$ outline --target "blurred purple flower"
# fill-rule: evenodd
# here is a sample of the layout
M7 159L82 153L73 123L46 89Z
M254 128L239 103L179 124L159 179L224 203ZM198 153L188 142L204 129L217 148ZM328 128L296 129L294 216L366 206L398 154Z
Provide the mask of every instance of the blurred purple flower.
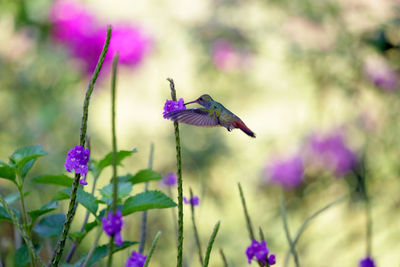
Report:
M199 204L199 197L197 196L193 196L192 198L188 199L185 197L183 197L183 201L184 199L185 204L189 204L193 206L198 206Z
M232 42L226 39L217 39L212 45L211 52L212 56L212 60L217 69L224 71L230 71L242 68L247 63L248 55L249 53L243 51L237 50L234 46Z
M68 172L72 172L73 169L77 174L79 173L82 177L79 182L84 185L88 185L85 179L88 171L88 167L87 164L89 160L90 152L88 148L84 149L82 146L78 145L73 148L70 149L67 155L64 166Z
M123 244L121 235L121 231L124 223L123 224L122 214L120 210L116 210L115 214L112 214L112 211L109 211L107 215L102 218L102 227L106 234L110 236L114 235L114 240L116 244L121 246Z
M139 252L133 251L131 255L131 257L129 257L126 263L125 267L143 267L146 260L147 256L143 255Z
M98 60L103 47L106 36L106 27L98 22L93 14L89 12L86 8L73 1L65 0L58 0L53 5L50 12L50 19L52 23L52 35L55 40L65 45L73 56L82 59L85 63L87 73L93 72ZM110 65L115 52L119 52L119 63L130 66L135 66L141 62L150 45L150 39L146 37L141 29L136 26L123 25L113 27L109 50L105 62L105 66Z
M176 174L171 172L172 173L168 173L160 183L165 186L169 186L170 187L175 186L177 182L177 178Z
M310 142L312 157L312 159L316 164L333 171L336 177L341 177L345 175L354 168L357 162L357 158L355 154L344 144L343 137L339 134L332 134L324 137L312 136Z
M268 264L273 266L276 262L275 256L276 255L272 254L268 257L269 250L266 245L266 241L262 241L261 243L254 239L253 239L251 244L246 250L246 255L248 259L248 263L251 264L252 259L255 257L257 261L262 262L265 266L265 264L268 259Z
M167 99L164 105L164 108L163 117L167 119L166 114L173 111L180 110L185 110L186 108L186 106L184 104L184 99L182 98L181 97L178 101L168 100Z
M369 257L367 257L363 259L359 262L359 267L375 267L375 264L373 260L368 256Z
M398 86L398 77L397 72L388 65L383 59L375 57L371 57L365 62L364 69L366 75L376 86L381 88L386 91L391 92L395 90Z
M304 170L303 165L302 159L298 156L293 157L281 160L277 160L268 165L265 170L264 174L270 182L276 184L280 184L283 188L287 189L291 189L296 187L302 183Z

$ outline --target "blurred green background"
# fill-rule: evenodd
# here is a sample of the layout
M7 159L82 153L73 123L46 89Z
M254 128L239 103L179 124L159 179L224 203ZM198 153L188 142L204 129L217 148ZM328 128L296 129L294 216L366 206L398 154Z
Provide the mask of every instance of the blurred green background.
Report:
M120 174L146 168L151 143L155 143L154 169L162 174L176 171L175 146L172 123L162 118L162 108L170 93L167 77L174 78L178 96L190 102L206 92L240 117L258 136L254 140L238 130L229 132L222 128L203 128L181 125L184 189L184 194L188 195L190 186L200 198L200 206L196 208L196 217L204 249L216 221L221 220L221 227L214 246L210 266L223 266L218 249L222 247L231 266L248 266L244 251L250 243L237 187L238 182L242 183L254 227L263 227L269 250L277 256L277 266L283 266L283 259L288 248L279 211L281 188L268 182L264 169L277 158L286 157L301 152L311 134L341 132L346 144L365 164L368 173L366 182L371 201L373 225L372 254L378 266L400 266L398 217L400 201L399 188L399 151L400 104L397 76L400 65L400 6L397 0L351 0L347 1L271 0L167 1L87 0L73 3L93 15L100 24L113 26L122 23L138 26L150 41L147 50L135 65L120 65L118 74L117 121L118 149L137 148L139 152L125 162ZM48 0L25 1L3 0L0 4L0 158L4 162L15 149L26 145L41 144L50 155L39 160L30 175L65 172L63 165L68 149L78 143L83 100L90 77L84 67L84 59L73 54L53 36L53 21L50 15L53 2ZM357 266L359 259L365 256L365 216L363 202L352 198L330 209L315 220L301 238L297 247L302 266ZM293 235L307 216L349 191L348 175L338 178L325 172L320 175L305 167L305 177L301 186L287 191L289 227ZM88 129L92 158L99 159L111 150L110 77L107 68L102 71L91 100ZM151 266L175 266L176 250L171 210L149 211L149 241L159 229L164 231L152 259ZM185 206L184 258L187 266L199 266L190 220L190 208ZM34 192L27 197L28 209L36 208L51 199L57 188L39 186L28 181L25 185ZM123 240L139 240L140 213L128 216L123 233ZM13 245L8 223L1 222L0 235L2 256L12 261L10 249ZM132 248L116 254L114 266L123 266ZM86 212L80 207L72 227L78 229ZM4 195L14 190L9 182L0 179L0 189ZM90 247L94 238L88 236L78 251L84 254ZM50 240L42 249L42 256L50 255L55 240ZM101 177L99 188L110 181L109 170ZM156 182L149 187L168 191ZM143 190L142 184L133 188L136 193ZM103 235L101 244L109 240Z

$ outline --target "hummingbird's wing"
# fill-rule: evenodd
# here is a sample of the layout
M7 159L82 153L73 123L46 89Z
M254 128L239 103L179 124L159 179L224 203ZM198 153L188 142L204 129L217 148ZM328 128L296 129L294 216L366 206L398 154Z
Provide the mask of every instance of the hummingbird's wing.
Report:
M200 108L196 109L190 109L174 111L170 112L166 114L165 117L174 121L203 127L211 127L216 126L220 123L218 123L218 118L215 116L211 116L208 110L203 108Z

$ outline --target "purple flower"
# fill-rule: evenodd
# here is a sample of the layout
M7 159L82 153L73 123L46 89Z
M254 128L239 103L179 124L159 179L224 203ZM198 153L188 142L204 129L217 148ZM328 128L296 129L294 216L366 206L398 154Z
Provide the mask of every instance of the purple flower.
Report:
M165 186L167 186L171 187L176 185L177 181L177 179L176 174L171 172L172 173L168 173L160 183Z
M183 98L181 98L177 101L170 100L166 100L164 107L163 117L166 118L167 118L166 115L167 113L178 110L185 110L186 108L185 104L184 106L184 102Z
M112 214L112 211L109 211L107 215L102 218L102 227L106 234L110 236L114 235L114 240L116 244L121 246L123 244L121 235L121 231L124 223L123 224L122 214L120 210L116 210L116 214Z
M188 199L185 197L183 197L183 201L184 199L185 204L189 204L193 206L198 206L199 204L199 197L197 196L193 196L192 198Z
M89 149L86 148L86 149L79 145L72 148L70 149L67 155L64 166L68 172L72 172L74 169L75 173L79 173L82 177L82 179L80 179L80 183L87 186L87 182L85 181L88 170L88 168L87 164L89 160L90 153Z
M55 40L65 45L72 55L83 60L87 72L92 73L96 65L103 47L106 36L106 27L96 20L94 15L84 7L73 1L63 0L58 0L53 5L50 12L50 19L52 23L52 35ZM138 26L121 25L113 27L112 38L111 36L109 51L104 62L105 66L109 66L115 53L119 51L119 60L120 64L131 66L136 66L141 62L150 45L150 39L146 37L143 32Z
M304 170L302 161L299 156L293 156L295 157L275 161L268 165L264 172L264 173L268 178L270 182L276 184L280 184L283 188L287 189L291 189L296 187L302 183Z
M143 267L144 264L146 260L147 256L141 254L141 253L134 251L133 251L131 255L131 257L129 257L126 263L125 267Z
M357 162L356 156L345 144L341 135L337 134L332 134L324 137L312 136L310 142L312 157L314 162L334 172L336 177L341 177L347 174L350 170L354 168Z
M366 258L362 259L359 263L359 267L375 267L375 264L373 260L368 256Z
M391 92L395 90L398 86L398 77L397 72L388 65L385 60L377 57L373 57L375 58L370 58L365 62L364 71L366 75L376 86L381 88L386 91Z
M269 250L266 245L266 241L258 242L257 240L253 239L251 244L246 250L246 255L248 259L248 263L251 264L252 259L255 257L257 261L261 262L261 263L265 264L268 259L268 265L274 265L276 261L274 256L276 255L272 254L268 257Z

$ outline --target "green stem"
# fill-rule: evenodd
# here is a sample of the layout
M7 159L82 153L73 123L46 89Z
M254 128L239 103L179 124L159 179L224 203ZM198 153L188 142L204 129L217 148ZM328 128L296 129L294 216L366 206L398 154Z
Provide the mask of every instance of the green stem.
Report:
M220 226L220 221L218 221L214 228L209 240L206 252L204 263L203 267L207 267L209 263L210 256L212 248L214 242Z
M112 204L112 208L111 210L112 214L115 214L117 209L118 195L118 191L117 168L117 152L116 129L115 120L116 116L115 111L116 87L117 66L118 62L118 53L116 53L114 57L112 69L111 89L112 95L111 115L112 127L112 146L113 150L112 163L112 179L113 185ZM110 267L112 266L112 258L114 246L114 235L112 235L109 242L109 246L107 266Z
M191 207L191 217L192 221L193 229L194 234L196 243L198 250L199 257L201 265L203 265L204 264L202 256L202 251L201 244L198 231L197 228L195 220L195 210L194 205L190 205ZM193 193L191 187L190 189L190 199L194 198L193 197Z
M76 203L77 191L79 184L80 174L75 174L74 183L73 182L71 197L65 223L64 224L62 233L54 251L54 253L49 266L58 266L62 256L70 227L76 211ZM85 143L85 139L87 128L87 124L89 108L89 100L94 88L94 85L97 79L107 53L110 41L111 35L111 26L108 26L106 40L94 73L91 80L87 90L84 102L82 120L80 132L80 145L84 147Z
M249 233L250 240L254 240L255 238L254 232L253 229L246 205L246 203L242 188L240 183L238 183L238 186L240 194L242 204L246 221L247 225L247 226Z
M291 238L287 222L286 215L286 210L285 201L284 197L281 197L281 213L284 229L288 243L289 243L290 251L292 254L293 255L296 267L300 267L298 256L295 250L292 239Z
M85 261L79 266L81 267L85 267L89 261L95 250L97 246L99 240L103 232L101 227L98 227L97 234L96 238L90 250L89 251L88 255L86 256Z
M147 210L144 210L142 214L141 228L140 235L139 251L142 255L143 253L146 239L146 235L147 215ZM150 148L150 152L148 164L148 169L152 170L153 163L154 149L154 145L155 144L151 143ZM145 191L148 191L148 182L146 182L145 185Z
M34 261L31 262L37 262L41 266L45 266L41 261L39 257L36 253L31 239L28 236L26 230L18 221L14 214L9 207L7 203L1 195L0 196L0 201L2 205L6 211L10 216L13 223L18 229L28 248L29 253L31 254L34 260Z
M149 253L146 258L146 260L143 267L147 267L149 263L156 246L158 241L161 234L161 231L158 231L155 236L150 249Z
M183 194L182 177L181 150L179 132L179 124L176 122L174 122L175 137L176 143L176 155L177 161L178 191L178 248L177 263L177 267L182 267L183 245ZM172 100L175 101L177 100L174 82L172 79L168 78L169 84L170 82L171 96Z
M218 250L220 251L220 254L222 258L223 264L224 262L224 267L228 267L228 263L225 255L222 249Z

